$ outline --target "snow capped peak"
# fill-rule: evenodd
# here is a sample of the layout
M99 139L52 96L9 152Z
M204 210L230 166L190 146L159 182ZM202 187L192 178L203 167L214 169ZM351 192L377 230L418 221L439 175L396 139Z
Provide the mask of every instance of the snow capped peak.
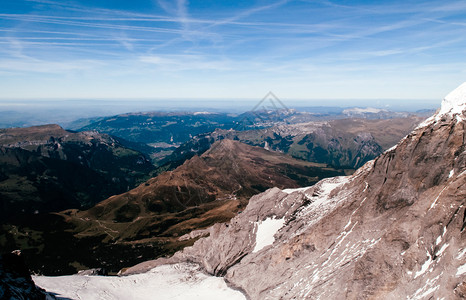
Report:
M443 99L440 111L439 111L438 115L451 114L449 115L461 114L466 108L466 82L451 92Z
M432 116L419 125L418 125L417 129L422 128L439 121L443 118L441 117L449 114L452 118L455 114L458 122L465 119L462 113L466 111L466 82L465 82L447 95L443 100L440 108L437 113Z

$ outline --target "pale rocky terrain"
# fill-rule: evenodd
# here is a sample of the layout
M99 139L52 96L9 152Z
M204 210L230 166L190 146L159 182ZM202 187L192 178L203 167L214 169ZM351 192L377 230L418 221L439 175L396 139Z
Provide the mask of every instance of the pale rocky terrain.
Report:
M160 265L184 262L198 263L207 273L221 276L251 299L462 299L466 297L466 188L466 133L466 83L444 98L440 110L409 134L395 146L374 160L367 163L351 176L324 179L310 188L290 190L270 189L251 198L247 208L227 224L217 224L209 229L209 237L198 240L195 244L170 258L147 262L126 270L125 274L144 272Z

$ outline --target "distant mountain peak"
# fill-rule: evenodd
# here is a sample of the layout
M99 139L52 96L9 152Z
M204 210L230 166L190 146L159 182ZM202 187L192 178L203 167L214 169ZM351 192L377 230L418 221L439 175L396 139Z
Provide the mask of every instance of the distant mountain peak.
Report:
M234 149L242 146L246 144L239 142L241 141L237 141L230 139L226 138L215 142L213 145L215 145L219 147L230 149Z
M443 99L440 111L439 111L438 115L442 115L449 114L452 116L456 114L462 114L462 112L466 110L466 82L465 82L451 92Z
M225 157L227 156L238 157L245 154L245 152L249 152L253 149L258 151L262 151L263 149L245 144L240 142L229 139L222 139L213 143L210 149L205 152L201 157L216 156Z

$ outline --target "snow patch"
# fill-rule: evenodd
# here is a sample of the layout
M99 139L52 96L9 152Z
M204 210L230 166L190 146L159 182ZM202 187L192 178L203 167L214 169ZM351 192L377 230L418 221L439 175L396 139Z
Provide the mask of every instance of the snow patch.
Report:
M267 141L266 140L264 147L265 150L270 150L269 146Z
M427 281L424 286L418 289L412 297L407 297L408 300L426 299L426 297L434 292L439 289L439 285L437 281L441 277L440 275L436 277L428 280ZM429 298L430 299L434 297Z
M445 190L446 188L447 190L448 185L446 185L441 191L438 195L434 201L431 205L429 209L429 210L433 208L433 206L434 208L438 200L442 194Z
M449 245L450 244L445 244L437 251L436 256L440 256L445 250Z
M367 162L363 165L363 166L356 170L356 172L351 176L351 180L353 180L373 169L375 161L376 160L371 160Z
M352 223L351 217L348 222L343 229L344 230L346 230L348 227L349 229L349 227Z
M331 191L347 182L347 178L345 177L335 177L334 180L330 180L323 182L323 183L320 187L320 194L321 198L328 197Z
M466 247L465 249L459 250L459 252L456 258L457 259L459 260L463 258L466 254Z
M383 152L386 153L390 152L394 150L398 147L398 146L398 144L395 145Z
M443 231L441 235L437 237L436 242L435 246L436 244L436 246L440 245L441 242L447 231L446 226L445 228L444 226Z
M426 260L422 266L420 271L416 272L414 279L424 274L429 268L433 262L433 260L428 251L427 253L428 259Z
M449 174L449 177L447 178L451 178L454 174L454 170L451 170Z
M440 287L436 286L433 286L435 287L431 287L424 292L422 294L423 289L419 289L412 298L408 297L409 300L425 299L425 297L426 297L437 290Z
M204 111L200 111L198 112L194 112L193 115L211 115L216 113Z
M280 219L276 219L268 218L265 221L255 222L257 228L256 237L256 244L254 250L251 252L255 253L261 250L265 247L273 244L275 240L274 236L278 231L278 230L282 228L285 223L285 219L284 217Z
M368 182L364 181L365 183L365 187L363 191L362 190L363 193L367 190L369 186Z
M80 276L76 275L55 277L33 276L34 282L40 287L45 289L49 292L56 293L58 297L74 299L99 300L107 300L113 299L117 300L130 299L134 300L145 299L166 299L180 300L185 299L195 300L216 299L246 299L244 295L239 292L228 287L223 278L210 276L202 273L198 265L182 263L184 264L166 265L157 267L146 273L122 277L92 276Z
M382 112L387 112L387 110L375 108L369 107L365 107L367 108L352 108L343 110L342 114L359 114L368 113L372 113L376 114Z
M298 188L290 189L292 188L287 189L283 189L282 191L288 194L290 194L294 192L303 192L311 187L301 187L303 188Z
M466 264L463 263L457 270L456 276L458 276L462 275L466 273ZM466 249L461 249L460 251L459 249L458 255L456 257L457 260L463 260L465 258L466 254Z
M332 191L350 181L351 176L341 176L339 177L328 178L318 182L313 189L310 189L304 193L308 200L310 200L310 204L304 207L298 212L297 216L306 220L308 220L306 226L296 231L292 236L297 236L324 217L328 213L333 210L348 197L344 193L330 197Z
M459 276L464 274L465 272L466 274L466 264L464 264L460 266L457 271L456 276Z

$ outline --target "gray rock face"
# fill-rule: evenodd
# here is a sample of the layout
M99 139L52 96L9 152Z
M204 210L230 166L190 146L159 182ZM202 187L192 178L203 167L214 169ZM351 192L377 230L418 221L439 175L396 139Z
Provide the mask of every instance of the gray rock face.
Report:
M463 188L465 181L464 122L452 122L446 121L417 130L411 134L395 149L386 153L366 166L341 186L333 189L319 207L316 203L322 201L322 195L311 189L303 193L309 197L311 204L302 206L295 212L296 218L278 232L274 246L261 252L247 256L239 263L229 268L226 277L231 283L241 287L254 299L305 299L400 299L404 298L415 299L439 298L454 299L461 293L466 271L464 267L466 261L464 233L464 221L466 192Z
M159 264L185 261L196 262L211 274L224 275L230 284L239 288L252 299L461 299L466 297L466 156L465 112L438 114L428 120L403 139L397 146L385 152L376 159L367 163L351 176L326 179L307 189L287 190L271 189L251 199L247 208L229 223L210 228L210 236L199 240L195 244L169 259L146 263L129 269L126 273L139 272ZM280 229L264 226L269 220L283 220L284 224ZM268 244L261 242L264 237L269 238ZM463 97L466 104L466 92Z

